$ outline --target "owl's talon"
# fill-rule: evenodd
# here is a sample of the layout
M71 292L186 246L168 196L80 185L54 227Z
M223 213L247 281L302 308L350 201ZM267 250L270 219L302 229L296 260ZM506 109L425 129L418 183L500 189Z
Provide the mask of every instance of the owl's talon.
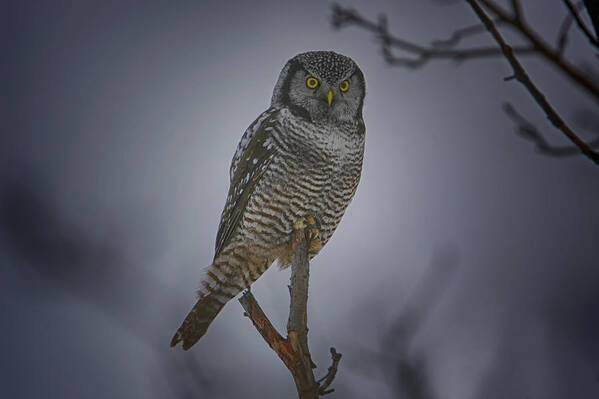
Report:
M299 231L303 230L307 246L308 254L312 257L316 255L321 250L322 246L320 238L319 229L319 224L317 220L312 216L307 216L299 219L294 225L295 230Z
M317 228L311 228L307 230L306 231L306 240L309 242L319 237L319 232Z
M306 218L301 217L298 221L295 222L294 227L295 230L302 230L306 228L307 226L305 222L306 222Z

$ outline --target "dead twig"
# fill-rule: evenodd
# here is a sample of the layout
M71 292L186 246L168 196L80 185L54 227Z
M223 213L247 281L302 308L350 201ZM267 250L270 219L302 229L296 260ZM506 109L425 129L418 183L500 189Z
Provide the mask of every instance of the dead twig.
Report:
M595 0L584 0L584 3L588 13L591 19L591 21L594 27L595 33L595 35L599 37L599 3Z
M515 56L513 50L505 41L495 26L491 19L475 0L467 0L467 1L476 14L487 28L500 47L505 57L509 62L518 81L523 84L540 107L541 107L552 124L566 135L578 148L582 153L599 165L599 154L591 149L584 141L579 138L557 113L547 100L541 91L534 84L523 67ZM483 3L489 3L485 0L479 0Z
M565 49L567 45L569 31L571 27L574 20L572 13L568 13L565 17L561 25L556 42L556 52L560 57L564 55ZM577 14L584 6L583 1L580 1L575 7Z
M514 19L523 23L524 17L521 6L519 0L512 0L510 1L514 15Z
M578 15L581 4L575 6L568 0L563 0L570 9L570 13L563 22L559 32L556 50L547 44L527 23L519 0L510 0L511 11L507 11L491 0L466 0L483 23L456 30L448 39L432 41L432 47L422 46L393 36L388 32L386 16L382 16L375 22L368 20L352 9L334 5L332 23L334 27L338 28L348 25L355 25L377 34L385 61L390 64L414 68L418 68L434 58L454 59L458 61L502 54L512 66L514 73L504 80L517 80L524 85L552 124L571 140L575 144L579 151L599 165L599 154L575 134L546 99L541 91L537 88L516 57L516 54L538 54L547 60L592 98L599 102L599 85L589 74L576 68L563 58L569 31L574 19L593 44L595 39L589 30L583 28L584 24ZM457 49L453 48L465 37L480 33L484 29L488 30L500 47ZM529 44L524 46L509 46L496 27L500 25L508 25L525 38ZM586 0L584 2L594 22L599 14L599 8ZM546 153L554 153L553 148L545 141L535 140ZM394 47L412 55L411 57L395 57L391 51Z
M548 142L535 126L518 113L513 105L509 103L505 103L503 107L505 113L516 123L516 134L536 144L536 147L539 152L546 155L556 157L567 157L577 155L581 152L579 148L570 146L554 146L548 143ZM588 146L599 149L599 138L589 142Z
M376 34L381 44L381 48L385 61L392 65L415 69L424 65L432 59L449 59L459 62L467 60L492 57L501 55L501 50L496 47L482 47L462 49L453 49L443 48L443 43L459 41L463 37L477 30L472 27L467 27L461 32L457 32L458 39L452 38L445 41L434 41L431 47L424 46L395 37L388 30L387 16L381 15L376 23L363 17L355 10L348 8L344 8L336 4L333 7L332 24L336 29L349 25L357 25ZM520 54L532 54L536 52L534 46L517 46L513 50ZM407 57L395 56L391 50L396 48L411 55Z
M283 338L268 319L249 290L244 293L239 300L246 313L269 346L274 350L292 374L297 390L299 399L315 399L334 390L327 390L334 379L341 356L332 347L333 364L324 378L316 382L313 372L314 365L308 348L307 307L309 275L309 260L305 233L305 229L296 229L294 233L293 242L294 252L292 258L292 272L290 286L290 311L287 326L287 338ZM325 381L321 386L320 381Z
M322 396L334 392L334 389L326 389L330 386L334 379L338 370L338 365L341 359L342 354L338 353L334 347L331 347L330 350L332 359L332 363L328 370L326 375L319 380L318 382L320 386L319 390L319 394Z
M293 366L295 357L293 352L285 338L281 336L264 313L252 293L248 290L238 299L245 311L245 315L251 319L255 327L269 345L277 354L285 364L289 368Z
M459 44L462 39L481 33L485 32L486 28L481 24L477 24L458 29L454 31L449 38L445 39L438 39L431 42L432 47L453 47ZM497 18L494 22L498 25L505 23Z
M516 18L492 1L488 0L479 0L479 2L499 19L512 26L528 40L535 49L537 53L546 59L569 78L573 82L581 88L597 101L599 102L599 86L588 77L564 59L561 54L554 50L534 31L524 22L522 18ZM491 24L494 30L498 32L492 20L477 3L474 3L484 14ZM466 0L472 6L474 2ZM511 52L514 53L514 48L511 48ZM488 30L489 25L485 24Z
M502 53L501 49L494 47L484 47L461 49L447 49L442 47L452 47L464 37L477 33L481 30L473 25L456 31L448 40L434 40L432 47L423 46L394 36L389 33L387 26L387 18L383 15L375 22L366 19L353 9L334 4L332 10L332 27L339 28L350 25L355 25L377 34L385 61L391 65L407 67L414 69L422 66L432 59L452 59L456 61L462 61L496 56ZM510 25L528 41L530 45L512 46L512 52L516 54L525 55L537 54L545 58L595 99L599 102L599 86L591 79L563 58L563 48L559 44L555 50L527 25L518 0L511 0L513 12L508 12L491 0L479 0L483 5L495 15L493 19L494 25L503 24ZM393 47L412 55L408 57L399 57L392 54ZM562 32L561 40L567 39Z
M562 0L568 9L570 13L576 22L578 26L592 45L598 49L599 49L599 41L595 38L591 32L584 23L581 18L579 14L580 10L580 3L576 6L569 0Z

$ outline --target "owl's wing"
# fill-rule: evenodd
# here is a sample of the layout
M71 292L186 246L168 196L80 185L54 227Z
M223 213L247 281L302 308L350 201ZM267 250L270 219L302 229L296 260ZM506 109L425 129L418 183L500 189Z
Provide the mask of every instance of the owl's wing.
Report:
M270 109L260 115L246 130L238 146L230 167L230 186L225 206L222 213L215 246L215 259L225 245L229 243L242 217L250 196L263 173L267 168L276 151L270 132L274 127L276 123L273 119L276 110Z

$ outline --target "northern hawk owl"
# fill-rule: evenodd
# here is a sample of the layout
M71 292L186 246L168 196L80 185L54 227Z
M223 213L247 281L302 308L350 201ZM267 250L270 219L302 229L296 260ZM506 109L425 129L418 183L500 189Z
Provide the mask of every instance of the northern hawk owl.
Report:
M270 107L257 118L244 133L238 145L230 167L230 187L222 214L216 240L214 260L204 274L197 302L171 340L171 347L183 341L183 349L187 350L205 334L210 324L227 302L258 279L276 259L283 268L289 265L292 253L290 237L298 220L304 219L318 226L318 241L310 245L310 257L315 256L331 237L353 197L360 179L364 151L365 129L362 113L365 91L365 80L362 72L355 62L347 57L331 51L314 51L300 54L289 60L282 70L274 89Z

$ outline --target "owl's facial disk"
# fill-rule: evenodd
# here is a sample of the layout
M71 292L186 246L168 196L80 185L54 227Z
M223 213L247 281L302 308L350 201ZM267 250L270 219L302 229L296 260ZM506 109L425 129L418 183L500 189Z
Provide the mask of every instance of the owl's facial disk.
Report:
M288 100L293 107L291 109L301 113L315 121L329 120L348 121L355 120L356 116L361 115L362 92L362 88L356 74L343 79L338 82L330 82L321 78L315 73L300 69L291 77Z
M325 122L332 123L343 122L360 123L362 119L362 109L365 93L365 86L364 77L359 67L349 58L331 51L315 51L300 54L289 60L281 72L274 90L271 105L277 107L286 107L295 115L316 122Z

